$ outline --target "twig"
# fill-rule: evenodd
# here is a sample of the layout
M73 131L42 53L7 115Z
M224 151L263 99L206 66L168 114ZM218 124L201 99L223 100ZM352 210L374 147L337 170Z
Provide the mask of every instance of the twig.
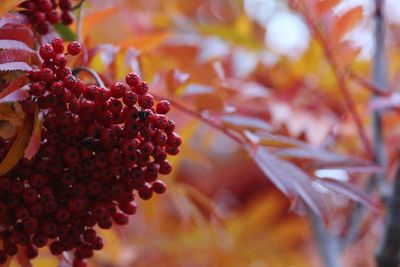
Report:
M383 237L377 251L376 259L377 263L377 267L398 267L400 263L400 222L400 167L399 167L396 174L394 188L390 199L388 204L388 208Z
M361 117L358 112L347 85L346 78L344 74L340 69L339 65L337 62L331 47L327 40L314 21L309 15L305 9L299 4L297 0L289 0L292 6L299 14L303 16L307 24L311 29L315 36L318 40L323 48L324 53L326 58L330 65L338 82L340 91L344 99L345 105L349 110L352 116L357 128L358 133L364 146L366 152L370 157L372 154L372 147L364 129Z
M313 211L309 210L309 212L313 226L314 233L316 240L325 267L336 267L340 266L338 259L339 251L339 246L337 238L327 231L323 222L321 218L316 214Z
M92 69L88 67L75 67L74 69L73 67L72 73L75 77L76 76L82 71L87 73L95 79L98 86L103 87L106 85L104 83L98 74Z
M349 77L353 80L361 85L361 86L365 87L371 91L372 91L373 94L377 96L389 96L393 93L394 89L395 88L385 88L370 81L366 79L365 79L352 71L349 72Z
M230 130L223 127L218 123L208 118L203 117L201 114L195 111L188 108L176 101L165 97L163 97L153 94L154 97L159 100L168 100L173 106L189 115L190 115L204 122L210 126L214 128L223 133L239 144L244 146L245 142L237 136L233 134Z
M86 0L81 0L78 4L73 7L72 6L72 11L73 11L81 7L85 1Z

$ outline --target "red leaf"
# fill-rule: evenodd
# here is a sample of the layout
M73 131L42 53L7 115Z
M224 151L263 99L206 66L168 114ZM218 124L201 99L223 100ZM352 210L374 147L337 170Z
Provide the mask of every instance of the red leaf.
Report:
M321 178L316 180L317 183L329 190L338 193L347 197L353 200L361 203L373 209L379 209L381 205L372 199L371 199L369 195L363 192L351 184L347 182L343 182L335 179L329 178Z
M20 41L26 44L30 47L32 47L34 43L34 35L32 31L28 28L25 26L12 24L14 25L9 25L2 28L0 28L0 39L7 40L13 40Z
M0 49L6 49L25 50L32 53L35 52L25 43L20 41L14 40L0 40Z
M332 30L331 37L334 42L335 43L339 43L346 33L347 33L351 30L359 23L363 16L363 7L361 6L357 6L349 10L341 16L337 18L334 22L332 26Z
M16 91L21 88L25 85L28 84L29 80L27 75L23 75L11 81L10 82L8 86L0 93L0 101L5 97L10 94Z
M8 50L0 50L0 64L4 63L13 62L28 62L37 54L30 51L24 50L6 49Z
M24 71L28 71L32 69L31 66L24 62L9 62L11 63L6 63L0 64L0 71L18 71L16 70Z
M296 166L286 161L279 159L263 148L259 148L254 156L254 160L266 176L286 195L293 199L299 197L318 215L327 223L326 207L322 195L314 187L313 182L311 177Z
M17 90L0 99L0 103L10 102L21 101L26 99L29 98L30 94L28 92L26 88L21 88Z
M41 137L42 126L43 118L42 113L40 113L38 107L36 107L35 110L35 118L32 135L26 148L24 154L24 158L26 158L30 160L35 156L40 147Z
M349 156L345 155L336 154L325 150L308 146L304 146L306 147L287 148L279 150L277 153L278 157L301 159L305 159L313 161L310 167L322 169L344 169L349 171L370 172L375 172L381 170L377 166L366 160L359 158Z

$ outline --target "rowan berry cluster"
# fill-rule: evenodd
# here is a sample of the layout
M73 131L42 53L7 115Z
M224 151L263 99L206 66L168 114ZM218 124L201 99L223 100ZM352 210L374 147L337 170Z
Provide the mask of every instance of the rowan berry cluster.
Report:
M68 25L72 24L74 19L71 12L72 10L72 5L71 0L59 0L57 5L56 0L28 0L21 3L20 7L24 9L21 13L26 15L29 19L31 24L35 27L38 32L43 35L48 33L50 28L50 24L54 24L62 22L63 24Z
M108 230L113 224L124 225L128 223L128 215L133 215L136 211L135 194L147 201L155 193L160 194L166 191L166 184L158 179L159 174L166 175L171 172L172 166L167 160L167 155L178 155L182 139L174 132L175 124L164 115L171 109L170 102L163 100L156 104L152 95L148 92L149 86L134 73L129 73L126 77L126 83L117 82L108 89L97 85L86 85L74 76L66 65L63 40L55 38L51 43L42 45L39 52L44 61L41 68L30 72L30 98L21 103L22 108L28 116L33 114L36 104L44 115L41 146L35 157L29 161L24 159L8 174L0 178L0 230L0 237L4 243L4 249L0 250L0 263L17 253L17 245L24 247L26 256L31 259L37 256L37 249L49 244L51 253L58 256L65 251L74 251L75 257L74 266L84 266L84 259L91 257L94 251L103 249L103 239L96 233L95 226ZM72 42L67 46L68 54L77 55L82 50L79 42Z

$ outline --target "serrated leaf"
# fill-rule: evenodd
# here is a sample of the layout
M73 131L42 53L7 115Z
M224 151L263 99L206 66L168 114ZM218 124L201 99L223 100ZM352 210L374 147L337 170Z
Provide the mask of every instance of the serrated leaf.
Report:
M9 49L5 50L0 50L0 64L12 62L29 62L35 55L36 57L36 53L30 51L24 50Z
M26 63L24 62L8 62L10 63L6 63L0 64L0 71L28 71L32 69L32 67Z
M24 87L15 91L0 99L0 103L2 103L20 101L24 100L30 97L30 95L28 91L28 88Z
M334 22L332 26L332 34L331 32L332 37L331 37L334 41L334 43L339 43L342 39L346 33L347 33L355 27L360 21L363 16L363 8L362 6L358 6L349 10L341 16L337 18Z
M321 178L316 180L317 183L329 190L345 196L357 202L359 202L373 209L379 209L380 205L375 201L367 194L358 189L351 184L347 182L345 182L330 178Z
M18 13L8 13L0 18L0 28L5 26L6 24L8 27L8 24L26 24L27 22L27 20L26 16L23 15Z
M25 86L29 81L28 76L26 75L22 75L11 81L10 82L8 86L0 93L0 101L7 96L13 93L19 89Z
M31 159L35 156L38 151L40 147L41 137L43 118L42 113L40 112L38 107L36 105L35 110L35 118L32 135L26 148L24 154L24 158Z
M23 25L12 24L4 27L0 28L0 39L7 40L13 40L20 41L24 43L30 47L32 47L34 43L34 35L32 31L27 27Z
M71 29L63 24L55 24L54 27L60 36L60 37L66 41L73 41L77 40L77 37L75 33L73 33Z
M29 141L32 132L33 122L33 118L30 116L25 116L23 122L22 126L20 126L18 131L17 136L9 151L4 159L0 164L0 175L4 175L14 167L23 156L26 147Z
M258 166L271 182L274 183L277 188L293 200L300 198L306 204L327 223L326 207L322 195L314 187L312 178L298 167L288 162L278 158L263 148L259 148L253 158Z
M0 49L10 49L21 50L25 50L29 52L34 53L34 51L25 43L20 41L14 40L0 40Z

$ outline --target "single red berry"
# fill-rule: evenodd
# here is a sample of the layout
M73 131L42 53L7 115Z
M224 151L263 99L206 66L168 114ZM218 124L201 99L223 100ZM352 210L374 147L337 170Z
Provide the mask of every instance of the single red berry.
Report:
M141 187L138 191L139 197L143 199L144 200L148 200L152 197L153 191L152 192L152 187L149 183L145 183L142 188Z
M64 86L63 82L59 81L52 83L51 87L50 88L50 92L55 95L58 96L62 95L65 89L64 90Z
M139 84L133 87L132 88L133 91L139 95L143 95L147 93L149 89L149 87L147 83L145 82L140 82Z
M124 96L125 92L129 91L128 90L128 86L123 83L119 82L117 82L113 84L110 89L111 95L112 97L116 98L120 98Z
M110 97L110 92L107 88L101 87L97 87L97 90L94 92L95 96L95 100L101 102L106 102Z
M44 81L48 83L52 82L54 79L54 72L49 68L44 68L41 70L40 77L43 81Z
M50 245L50 250L53 255L61 255L63 253L64 249L61 243L62 242L56 241L54 242Z
M36 3L37 9L43 12L49 12L52 8L52 4L50 0L38 0Z
M138 98L138 97L134 92L129 91L125 92L125 93L123 97L123 102L126 106L130 107L134 107L132 106L137 102Z
M23 198L26 204L31 204L37 201L38 199L38 195L37 191L33 188L26 188L23 194Z
M30 93L35 96L40 96L44 94L46 90L46 83L42 81L38 82L34 82L31 86L30 89Z
M135 73L133 72L131 72L126 75L126 82L129 86L134 87L136 87L141 81L140 77Z
M95 241L92 244L93 251L94 250L98 250L96 251L103 249L104 245L103 239L100 237L96 237Z
M50 12L46 13L46 18L51 24L55 24L60 22L60 13L56 10L51 10ZM60 53L62 53L61 51Z
M47 237L41 234L37 233L33 235L32 239L32 243L37 247L41 248L45 246L46 246L48 239Z
M156 112L160 114L167 114L171 108L171 106L170 102L166 100L163 100L159 102L156 107Z
M135 214L137 209L137 205L136 202L132 202L128 203L123 203L119 205L119 209L126 214L131 215Z
M159 194L162 194L166 192L167 188L164 182L160 180L155 181L152 185L152 189L155 193Z
M119 114L121 112L122 108L122 104L119 100L115 99L113 99L109 102L108 106L108 110L113 114Z
M44 44L42 45L41 45L39 50L39 54L44 60L48 60L52 58L53 58L54 54L54 50L52 46L53 45L48 44Z
M124 225L128 224L129 220L129 218L126 214L122 213L118 212L120 213L116 213L113 215L113 219L116 224L120 225Z
M49 23L45 21L46 22L43 22L37 25L37 30L40 34L44 35L49 33L50 28L50 24Z
M68 53L74 56L79 54L82 50L82 47L80 43L76 41L74 41L70 43L67 48ZM63 15L65 14L64 12Z
M59 6L61 10L63 10L68 11L72 9L72 4L70 0L60 0L59 2Z
M61 19L62 23L66 25L69 25L73 23L73 17L71 12L64 12L66 11L62 12ZM72 55L75 55L73 54L69 53Z
M144 109L149 109L153 107L154 103L154 97L152 95L148 94L144 94L140 96L138 102L141 108L142 107Z
M161 162L160 165L159 173L165 175L167 175L171 173L173 167L172 166L167 160L165 160Z

